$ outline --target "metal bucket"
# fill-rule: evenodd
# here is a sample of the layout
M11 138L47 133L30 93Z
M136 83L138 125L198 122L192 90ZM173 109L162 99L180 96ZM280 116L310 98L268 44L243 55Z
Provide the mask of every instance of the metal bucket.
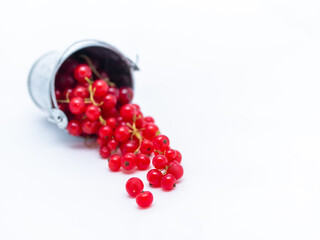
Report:
M81 54L92 56L99 61L110 63L114 66L121 65L120 76L116 83L117 87L126 86L133 88L134 79L133 76L133 71L138 70L138 66L134 63L115 48L107 43L95 40L84 40L75 43L62 52L56 51L47 53L38 59L31 68L28 79L28 85L29 93L34 103L42 110L48 113L48 120L52 122L62 129L66 128L68 123L68 119L64 112L59 109L55 93L55 83L57 74L61 66L71 57Z

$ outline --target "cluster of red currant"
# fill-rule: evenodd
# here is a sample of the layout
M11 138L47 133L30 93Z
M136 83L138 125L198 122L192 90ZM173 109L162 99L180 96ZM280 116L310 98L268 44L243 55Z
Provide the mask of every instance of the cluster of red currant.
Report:
M124 87L118 88L110 79L106 73L99 73L94 67L90 59L86 57L87 63L76 64L73 69L71 78L75 79L76 85L71 88L68 87L64 89L56 86L56 97L58 102L59 108L67 114L69 121L67 129L70 134L76 136L93 136L97 138L97 142L100 147L100 156L104 159L109 159L108 166L111 171L118 171L122 168L125 172L135 169L146 170L150 167L151 157L154 168L147 173L147 179L151 186L156 187L161 187L166 190L170 190L175 187L176 181L182 177L183 173L183 169L180 164L182 158L180 152L171 148L169 139L166 135L161 135L158 127L155 123L153 117L143 115L138 105L131 103L133 96L133 90L129 87ZM142 207L148 207L152 202L153 198L151 192L142 192L143 184L141 180L136 178L131 178L128 182L126 186L128 193L132 196L136 197L138 205Z

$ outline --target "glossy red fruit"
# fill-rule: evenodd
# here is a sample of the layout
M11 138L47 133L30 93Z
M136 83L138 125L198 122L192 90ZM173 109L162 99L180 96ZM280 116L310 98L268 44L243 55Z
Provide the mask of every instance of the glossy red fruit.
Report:
M73 89L72 88L69 88L65 89L62 93L62 99L64 99L64 100L73 98Z
M182 159L182 155L181 154L178 150L174 150L176 151L176 155L173 160L179 162L177 163L181 163Z
M89 96L89 92L87 88L82 86L77 86L77 87L73 89L72 94L73 97L75 97L88 98Z
M176 156L176 150L172 149L169 149L165 151L165 155L167 159L169 162L173 161Z
M109 87L108 92L108 94L113 94L118 100L119 96L119 92L118 88L114 87Z
M108 162L108 166L111 171L119 171L119 170L121 166L121 157L118 155L112 155L109 160Z
M140 151L141 153L146 154L148 155L152 153L154 149L153 148L153 144L150 140L146 139L144 139L141 143Z
M134 178L130 178L126 183L126 190L130 196L135 197L141 193L144 187L144 185L142 181L138 178L136 177L132 177Z
M100 125L99 121L92 121L88 119L84 119L82 122L82 131L87 134L96 134L98 132Z
M148 117L144 117L144 121L148 123L154 123L154 119L150 116L146 116Z
M74 136L78 136L81 135L82 131L81 126L81 122L76 120L72 120L68 122L67 129L69 133L70 134Z
M108 140L108 139L98 137L97 140L97 144L100 146L104 146L102 145L107 146ZM113 149L108 148L111 150Z
M138 142L133 140L129 140L129 141L122 143L120 149L122 154L129 153L129 152L134 153L137 148L139 147L139 143Z
M103 80L101 79L94 81L92 85L92 89L94 93L94 96L100 99L106 96L109 88L108 84Z
M70 100L69 107L71 113L76 114L80 114L84 113L85 109L85 104L83 99L79 97L75 97Z
M159 130L159 128L153 123L149 123L144 126L144 130L142 132L143 137L147 139L152 141L153 139L156 135Z
M137 154L136 160L136 164L138 169L141 170L145 170L149 168L150 164L150 158L148 157L144 154L139 154L138 156Z
M85 113L88 118L88 119L93 121L98 120L101 114L101 111L99 107L92 104L91 104L86 107Z
M131 135L130 130L128 126L119 126L115 129L114 133L114 136L117 141L121 143L124 142L128 141Z
M123 155L121 159L121 165L123 169L128 170L132 170L136 165L136 156L132 153L127 153Z
M56 89L55 92L55 96L57 100L63 99L62 98L62 92L60 90Z
M123 87L119 89L119 100L122 105L125 104L130 103L132 101L133 97L133 92L132 88L128 87Z
M87 64L79 64L74 70L74 78L78 81L82 83L86 82L86 78L90 79L92 75L92 72L90 68Z
M103 103L101 107L105 110L110 110L115 107L117 103L117 99L115 95L111 94L107 94L103 99Z
M163 155L158 155L154 157L152 161L153 166L157 169L163 169L167 166L168 162L167 158Z
M163 152L168 149L169 149L170 142L168 137L164 135L157 135L157 136L153 138L153 143L154 149L159 151Z
M102 115L104 119L107 119L112 117L117 118L118 116L118 112L116 108L110 109L112 110L107 110L107 111L102 108Z
M136 202L141 208L145 208L150 206L151 205L153 201L153 197L152 193L148 191L145 191L141 193L136 197Z
M118 143L115 139L110 139L107 143L108 148L112 151L115 151L117 149Z
M117 123L115 118L111 117L112 118L108 118L106 121L106 124L112 128L113 129L116 127Z
M163 175L158 169L151 169L147 174L147 179L150 185L152 185L154 187L159 187L161 186L161 182Z
M111 153L107 146L101 146L99 150L100 156L104 159L106 159L110 157Z
M134 116L136 111L134 106L131 104L127 104L123 105L120 109L120 115L123 119L124 120L130 122L133 120Z
M113 131L111 127L107 125L103 126L102 125L99 129L98 134L100 138L108 139L112 139L111 138L113 135Z
M76 82L72 75L66 74L59 74L56 78L55 84L57 88L58 88L62 90L69 88L73 88L75 86Z
M176 181L175 177L171 174L167 174L163 176L161 182L161 187L166 190L170 190L174 188L175 186Z
M176 180L180 179L183 175L184 171L182 166L176 161L175 161L173 162L169 165L169 166L167 170L167 174L172 174L176 179Z

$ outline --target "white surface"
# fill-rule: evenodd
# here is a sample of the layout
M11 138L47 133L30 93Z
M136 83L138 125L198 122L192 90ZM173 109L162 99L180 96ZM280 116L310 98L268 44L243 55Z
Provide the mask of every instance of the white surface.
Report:
M37 1L1 1L0 6L0 62L2 89L0 96L1 117L0 134L0 240L75 239L270 239L320 239L320 151L320 93L320 28L319 1L295 1L275 0L261 1L247 0L207 1L203 0L121 1ZM172 139L172 145L182 151L185 174L183 180L172 193L164 192L158 189L152 190L155 199L152 208L140 211L133 200L126 196L124 183L130 176L140 176L146 183L144 171L128 175L108 172L105 161L99 159L97 151L84 148L81 140L69 136L46 121L44 116L32 103L27 93L26 82L28 71L32 64L41 54L84 38L95 38L110 42L132 58L138 53L142 71L136 75L136 102L140 104L144 113L154 116L162 131Z

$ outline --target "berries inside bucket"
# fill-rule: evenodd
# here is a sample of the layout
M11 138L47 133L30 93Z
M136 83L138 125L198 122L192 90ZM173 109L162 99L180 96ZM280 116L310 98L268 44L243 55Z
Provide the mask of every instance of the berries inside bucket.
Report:
M144 116L139 105L132 103L133 95L132 83L128 71L128 67L124 66L123 60L104 61L84 54L78 54L67 59L60 68L56 76L55 83L55 93L58 106L68 117L68 123L67 130L70 135L84 137L85 141L88 147L88 138L95 139L96 145L100 147L99 151L101 158L108 159L108 166L111 171L120 171L146 170L150 169L150 162L154 168L149 171L147 175L147 179L151 187L161 187L167 191L173 189L176 185L176 181L182 177L183 173L183 169L181 165L181 155L179 151L171 148L169 138L161 134L159 128L152 117L148 116ZM145 205L137 203L141 206Z

